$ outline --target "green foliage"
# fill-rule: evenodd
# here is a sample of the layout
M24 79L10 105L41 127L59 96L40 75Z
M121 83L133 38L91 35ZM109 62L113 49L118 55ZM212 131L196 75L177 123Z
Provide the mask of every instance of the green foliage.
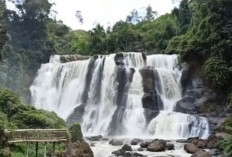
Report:
M4 15L4 21L7 27L10 40L8 41L3 50L3 64L0 68L0 77L1 87L6 87L11 89L16 92L21 94L25 99L29 94L29 85L31 84L36 73L41 64L41 63L48 62L50 56L54 51L52 43L48 40L46 30L46 24L50 10L51 4L47 0L43 0L37 1L26 0L23 4L16 6L21 13L19 14L15 11L9 10L5 10Z
M224 152L226 156L231 157L232 155L232 135L231 137L223 141L222 146L224 148Z
M78 142L83 141L83 136L81 130L81 126L78 124L73 124L69 129L69 131L71 135L71 142Z
M1 150L3 148L5 149L7 145L6 144L6 138L4 135L4 129L30 129L43 128L41 129L48 128L52 129L55 128L66 128L65 123L62 119L57 116L54 112L50 112L42 110L37 110L33 107L23 104L20 99L18 95L6 89L0 89L0 135L1 133L0 142L0 156L8 152ZM15 146L10 149L13 150L13 156L16 156L23 152L24 149L17 150L21 147L15 147Z
M214 57L210 57L205 63L204 68L204 72L207 80L208 79L212 84L212 86L216 89L225 89L226 86L230 83L231 77L231 73L227 64L221 59Z
M144 39L146 46L147 51L155 53L159 53L164 50L166 49L168 42L171 38L179 34L179 26L176 15L170 14L166 14L153 21L149 21L147 22L141 23L136 26L139 32L141 32L141 34Z
M2 51L2 49L5 44L7 40L7 30L3 20L3 14L5 10L5 1L0 1L0 54ZM3 56L0 56L0 60L2 57Z

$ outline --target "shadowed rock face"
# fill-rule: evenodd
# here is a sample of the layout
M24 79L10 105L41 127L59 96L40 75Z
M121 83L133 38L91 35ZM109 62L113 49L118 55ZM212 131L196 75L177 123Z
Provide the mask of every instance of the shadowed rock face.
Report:
M163 103L159 93L161 91L161 87L160 82L157 71L152 67L148 66L145 67L139 70L142 76L143 80L144 95L142 99L143 108L145 109L144 113L146 118L147 123L149 123L151 119L152 119L158 115L159 111L163 109Z
M183 98L179 101L177 102L176 106L175 111L185 113L192 114L196 114L201 112L200 109L201 108L207 103L211 101L215 100L216 96L214 92L208 88L206 86L201 78L197 74L199 70L200 63L196 62L192 62L187 64L183 68L181 80L181 84L183 88Z
M63 154L64 157L92 157L94 156L92 151L88 143L84 142L79 142L77 143L73 143L69 144L67 149Z
M124 117L122 117L126 109L126 106L129 88L134 76L135 69L133 68L126 67L126 65L124 65L124 57L122 53L117 53L119 54L116 54L114 59L117 66L116 73L116 77L115 84L117 84L116 102L115 103L117 106L117 108L112 118L109 130L109 134L111 135L120 134L125 131L124 130L123 126L121 125L123 118Z

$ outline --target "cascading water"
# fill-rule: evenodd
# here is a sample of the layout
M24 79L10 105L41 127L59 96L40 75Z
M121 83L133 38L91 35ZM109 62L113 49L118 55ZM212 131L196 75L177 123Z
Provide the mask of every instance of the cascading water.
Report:
M60 62L59 56L52 56L48 64L43 64L39 70L36 78L30 88L32 99L32 104L36 107L56 112L60 116L70 122L80 122L85 135L112 135L116 136L121 135L128 137L147 137L167 139L181 139L191 137L196 137L207 138L208 134L208 123L206 118L187 114L174 112L176 102L181 99L181 88L179 82L181 76L181 72L177 67L178 55L156 55L146 56L141 53L120 53L120 55L97 56L87 60L64 63ZM151 93L160 101L159 105L159 109L155 108L153 102L150 103L152 109L143 104L142 100L146 94L144 91L144 80L148 78L141 76L141 68L149 67L154 72L155 80L155 86ZM156 113L156 115L148 116L147 112Z

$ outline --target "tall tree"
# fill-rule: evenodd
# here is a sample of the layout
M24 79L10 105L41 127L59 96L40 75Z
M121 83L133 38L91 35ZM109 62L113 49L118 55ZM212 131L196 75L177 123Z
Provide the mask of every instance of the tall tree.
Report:
M154 12L152 8L149 4L146 10L145 22L146 21L154 20L154 19L157 14L157 13L155 10Z
M130 14L130 15L127 16L126 21L126 22L136 24L140 22L141 22L142 17L140 16L139 15L138 11L134 9L133 9Z
M2 58L2 49L5 44L7 40L7 31L6 27L4 23L3 14L5 10L5 2L4 0L0 0L0 61Z

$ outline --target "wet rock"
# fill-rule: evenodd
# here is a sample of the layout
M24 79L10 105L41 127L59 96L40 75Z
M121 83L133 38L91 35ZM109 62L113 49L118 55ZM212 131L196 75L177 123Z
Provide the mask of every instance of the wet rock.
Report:
M121 149L127 151L132 151L132 147L130 145L126 144L124 145L123 146Z
M145 156L139 153L133 153L133 157L145 157Z
M101 139L103 140L101 141L108 141L109 139L105 137Z
M122 65L123 67L124 63L124 57L123 53L117 53L114 58L115 62L115 63L117 66Z
M188 153L193 154L200 150L197 146L192 143L189 143L184 145L184 150Z
M74 61L82 60L86 60L90 58L91 58L91 56L87 56L77 55L61 55L60 57L60 61L63 63Z
M215 149L220 149L219 144L220 142L223 138L215 136L216 135L212 135L208 138L208 142L207 147L208 149L212 149L217 148Z
M166 145L166 150L175 150L175 148L174 144L168 143Z
M111 153L117 156L123 155L122 156L124 155L126 151L121 149L117 150Z
M211 156L208 152L201 150L198 151L191 156L192 157L211 157Z
M90 145L91 147L95 147L95 143L91 143Z
M86 137L86 139L88 139L90 141L99 141L103 139L103 136L99 135L98 136L94 136Z
M147 148L150 144L152 142L142 142L140 145L141 148Z
M197 112L196 110L198 109L194 106L194 104L195 98L193 97L184 97L184 98L178 101L175 108L175 111L185 113L193 114Z
M203 149L207 147L208 141L207 140L199 139L194 139L190 142L192 143L198 147L198 148L202 148Z
M135 140L134 138L131 142L131 145L137 145L139 143L143 142L143 140L135 138Z
M165 151L166 145L166 141L162 140L155 140L151 142L151 143L147 148L148 151L157 152Z
M67 150L63 153L63 157L93 157L93 153L88 143L84 142L81 142L77 143L73 143L69 144Z
M138 148L138 151L143 151L143 148Z
M143 155L138 153L126 152L123 154L123 157L146 157Z
M119 140L113 139L108 143L114 146L118 146L123 145L123 142Z

